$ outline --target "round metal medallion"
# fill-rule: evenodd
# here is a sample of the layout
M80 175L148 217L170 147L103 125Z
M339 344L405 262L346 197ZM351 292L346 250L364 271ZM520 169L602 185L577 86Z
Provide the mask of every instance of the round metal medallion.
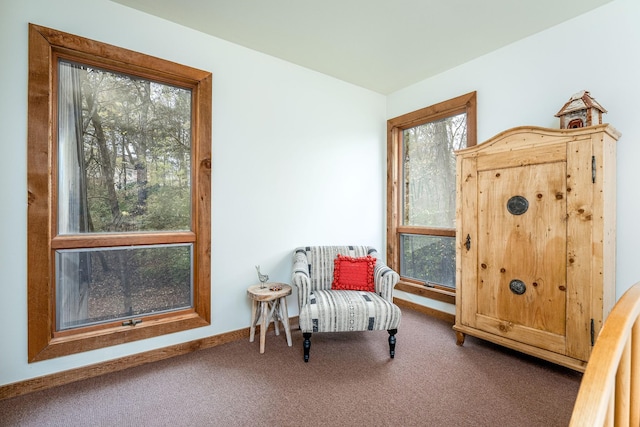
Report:
M507 204L507 208L510 213L514 215L521 215L525 213L528 209L529 204L527 199L521 196L513 196L508 200Z
M526 287L525 283L520 280L516 279L510 281L509 287L512 292L517 295L521 295L525 293L526 289Z

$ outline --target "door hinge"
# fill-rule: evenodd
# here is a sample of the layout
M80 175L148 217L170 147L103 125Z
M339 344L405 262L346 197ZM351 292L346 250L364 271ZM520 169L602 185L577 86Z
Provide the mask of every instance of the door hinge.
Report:
M591 322L591 328L590 332L591 344L592 348L594 346L595 338L595 333L594 320L592 317Z
M595 156L592 156L592 183L595 183L596 181L596 160Z

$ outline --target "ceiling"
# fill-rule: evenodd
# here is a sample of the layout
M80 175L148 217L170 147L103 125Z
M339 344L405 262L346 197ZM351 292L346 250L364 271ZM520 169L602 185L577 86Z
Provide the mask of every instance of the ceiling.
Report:
M299 65L383 94L388 94L596 8L613 0L324 0L320 1L300 0L111 0L116 2L240 45Z

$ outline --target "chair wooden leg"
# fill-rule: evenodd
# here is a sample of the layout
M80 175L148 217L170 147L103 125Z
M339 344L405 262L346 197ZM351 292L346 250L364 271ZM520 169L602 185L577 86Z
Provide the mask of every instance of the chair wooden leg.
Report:
M310 339L310 338L312 334L308 332L304 332L303 334L304 342L303 340L304 358L304 362L308 362L309 358L309 353L311 344Z
M397 333L397 329L390 329L392 330L388 330L389 335L390 335L388 340L389 344L390 352L390 357L394 359L395 354L395 350L396 340L395 334Z

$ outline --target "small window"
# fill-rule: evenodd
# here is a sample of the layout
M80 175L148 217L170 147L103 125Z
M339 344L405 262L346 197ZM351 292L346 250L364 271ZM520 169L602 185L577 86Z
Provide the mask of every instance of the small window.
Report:
M35 25L30 25L28 170L29 200L28 225L29 361L41 360L201 326L210 323L210 163L211 73L194 69Z
M440 290L439 299L443 300L442 293L452 293L455 289L455 258L456 164L455 151L475 144L475 92L392 119L388 121L388 240L389 246L388 261L401 275L401 283L398 289L411 292L419 289L420 294L425 295L424 289Z

